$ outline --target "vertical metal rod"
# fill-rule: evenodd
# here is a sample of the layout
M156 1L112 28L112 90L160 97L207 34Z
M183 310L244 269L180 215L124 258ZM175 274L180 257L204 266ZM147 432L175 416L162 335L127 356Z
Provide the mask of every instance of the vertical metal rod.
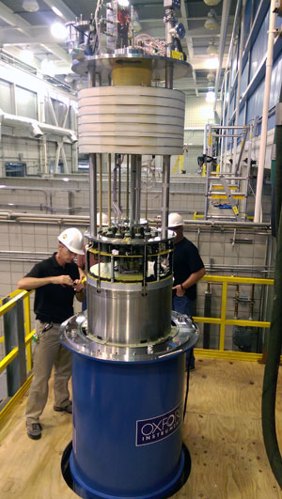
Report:
M127 155L126 175L126 218L129 219L129 190L130 172L130 155Z
M89 156L89 171L90 193L90 201L89 199L90 207L90 233L91 237L95 236L97 232L97 209L96 205L97 195L97 179L96 177L97 173L96 156L93 152Z
M167 62L166 64L165 71L165 87L169 89L172 89L173 87L173 66L171 63Z
M118 178L118 205L120 209L122 205L121 202L121 171L121 166L122 160L120 157L119 161Z
M89 188L89 192L90 200L89 198L90 212L90 234L93 238L97 233L97 169L96 154L92 153L89 156L89 181L90 185ZM88 70L88 87L96 87L96 79L94 66Z
M130 200L130 226L132 227L134 224L136 220L136 211L135 213L136 205L136 192L135 188L136 184L137 156L135 155L131 155L131 170L130 187L131 185L130 192L131 193Z
M102 154L98 154L97 156L98 164L99 184L99 220L97 220L97 225L102 226L102 213L103 209L102 202L102 190L103 186L102 173Z
M140 221L141 207L141 171L142 157L141 155L137 155L136 160L136 180L135 193L136 191L135 198L135 211L136 215L135 218L137 225Z
M108 154L108 224L111 225L111 189L112 191L111 184L111 154Z
M249 308L249 320L253 320L254 312L254 308L255 290L255 286L253 283L251 287L251 292Z
M210 168L211 162L205 161L206 169L206 175L205 194L205 202L204 219L206 220L208 217L209 199L209 186Z
M170 155L164 155L163 160L162 184L162 238L166 238L166 232L168 225L169 203L169 193L170 171Z
M96 85L96 77L95 70L93 67L89 69L88 74L88 86L91 87L95 87Z

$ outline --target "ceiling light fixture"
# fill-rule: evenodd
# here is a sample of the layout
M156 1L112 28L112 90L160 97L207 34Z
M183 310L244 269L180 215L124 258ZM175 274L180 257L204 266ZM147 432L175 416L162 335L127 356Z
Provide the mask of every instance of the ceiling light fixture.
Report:
M211 83L215 81L215 74L211 72L210 71L207 75L207 80Z
M39 10L39 6L37 1L35 0L23 0L22 6L25 11L30 12L37 12Z
M59 22L55 22L51 25L50 29L52 36L58 40L64 40L67 38L68 34L68 32L66 27L63 23Z
M215 92L210 90L206 93L206 102L211 104L215 102Z
M63 18L64 17L62 12L55 6L52 6L51 8L54 13L59 17Z
M211 69L209 70L216 69L219 67L219 61L218 57L211 57L205 61L205 65L206 69Z
M208 13L207 18L204 24L205 29L210 30L216 30L219 26L218 22L216 18L216 14L213 8Z
M129 0L118 0L117 2L121 7L126 8L129 6Z
M217 55L218 53L218 49L214 42L215 41L211 41L210 40L209 45L207 48L207 54L212 55Z
M218 5L221 1L222 0L203 0L206 5L210 6L214 6Z

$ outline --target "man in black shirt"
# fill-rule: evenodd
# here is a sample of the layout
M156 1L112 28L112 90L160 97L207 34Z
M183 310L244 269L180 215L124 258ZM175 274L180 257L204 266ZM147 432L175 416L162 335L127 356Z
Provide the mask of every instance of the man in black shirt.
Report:
M169 228L177 234L174 240L175 244L173 256L173 266L174 284L172 289L173 293L172 300L172 309L179 313L191 316L195 314L196 308L197 289L196 284L205 274L204 264L199 254L197 247L183 235L183 219L181 215L177 213L170 213L168 223ZM194 355L192 349L190 357L189 368L193 370L195 362Z
M83 236L77 228L70 228L63 231L58 237L58 250L51 257L36 264L25 277L19 280L18 289L35 290L34 310L37 322L36 327L34 355L33 377L26 409L26 421L27 433L29 437L36 440L40 438L42 429L39 419L47 402L48 394L48 382L54 365L54 395L55 401L54 410L72 414L72 404L69 397L68 383L71 375L71 353L61 345L59 332L60 324L73 315L73 301L75 294L80 301L83 299L84 286L81 281L81 275L78 267L74 260L77 254L83 254Z

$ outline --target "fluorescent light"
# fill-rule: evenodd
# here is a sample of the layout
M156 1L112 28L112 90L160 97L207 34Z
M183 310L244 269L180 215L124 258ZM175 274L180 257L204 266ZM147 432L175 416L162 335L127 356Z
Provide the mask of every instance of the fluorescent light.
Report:
M61 11L55 6L51 6L52 11L59 17L63 18L64 17Z
M125 8L129 6L129 0L117 0L117 2L120 6Z
M213 91L208 91L206 94L206 102L209 103L214 103L215 101L215 92Z
M51 25L50 30L53 37L59 40L64 40L67 38L68 34L68 33L67 29L63 23L59 22L55 22Z
M218 57L212 57L208 59L207 58L204 64L207 69L217 69L219 66L219 61Z
M222 0L203 0L206 5L210 6L214 6L218 5L221 1Z

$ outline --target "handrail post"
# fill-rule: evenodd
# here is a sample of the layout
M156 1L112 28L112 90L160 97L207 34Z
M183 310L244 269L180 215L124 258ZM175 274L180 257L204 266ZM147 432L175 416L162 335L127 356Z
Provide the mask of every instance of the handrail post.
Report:
M5 350L7 355L13 348L18 347L18 355L11 364L7 366L7 388L8 396L13 396L25 381L26 379L26 366L25 345L24 322L23 303L22 300L16 303L15 306L4 315L4 326ZM9 297L3 300L3 304L9 301Z
M225 341L226 319L227 297L227 289L228 283L223 281L222 286L222 290L221 311L221 317L220 332L219 345L219 349L220 351L224 351Z

